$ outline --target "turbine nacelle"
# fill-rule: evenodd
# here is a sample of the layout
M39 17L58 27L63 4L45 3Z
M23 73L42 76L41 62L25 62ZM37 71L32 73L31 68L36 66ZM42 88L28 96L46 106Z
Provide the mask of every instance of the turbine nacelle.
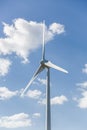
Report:
M41 66L46 67L48 68L49 67L44 64L48 63L48 60L44 60L46 59L43 60L40 62Z

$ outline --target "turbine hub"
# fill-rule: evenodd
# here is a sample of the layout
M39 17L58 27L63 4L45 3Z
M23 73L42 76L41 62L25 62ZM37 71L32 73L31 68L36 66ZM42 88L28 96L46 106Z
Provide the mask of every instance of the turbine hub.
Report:
M39 63L41 63L41 65L45 65L43 64L49 61L47 60L43 59L45 60L43 60Z

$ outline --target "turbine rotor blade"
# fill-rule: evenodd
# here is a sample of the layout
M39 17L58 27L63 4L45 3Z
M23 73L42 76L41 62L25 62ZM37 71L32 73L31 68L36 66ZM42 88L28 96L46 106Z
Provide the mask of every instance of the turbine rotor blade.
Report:
M21 94L22 98L24 94L32 83L41 71L43 71L44 67L45 66L40 65L39 67L31 79L28 83L27 85L22 92Z
M44 37L45 33L45 21L43 21L43 39L42 52L42 58L44 61L45 57L45 41Z
M57 66L51 62L49 61L44 63L47 67L53 68L59 71L66 73L68 73L68 71L58 66Z

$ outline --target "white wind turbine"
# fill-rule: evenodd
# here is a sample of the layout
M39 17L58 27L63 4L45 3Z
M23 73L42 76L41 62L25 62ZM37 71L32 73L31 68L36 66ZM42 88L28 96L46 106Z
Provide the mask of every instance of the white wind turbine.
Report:
M51 130L51 116L50 101L50 68L52 68L65 73L67 73L69 72L64 69L58 66L57 66L50 61L46 60L45 57L45 42L44 38L45 30L45 23L43 20L43 40L42 55L42 59L40 63L40 65L36 72L35 72L33 76L25 88L21 94L22 97L24 94L35 79L38 75L38 74L44 70L46 67L47 71L47 79L46 94L46 130Z

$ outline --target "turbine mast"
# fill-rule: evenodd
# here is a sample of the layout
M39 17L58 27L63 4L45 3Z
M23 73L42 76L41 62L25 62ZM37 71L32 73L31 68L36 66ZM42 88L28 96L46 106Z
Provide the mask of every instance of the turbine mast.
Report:
M46 130L51 130L51 113L50 100L50 68L48 66L47 71L47 81L46 94Z
M45 19L43 22L43 40L42 53L42 59L44 62L45 58L45 36L44 38L45 30Z

